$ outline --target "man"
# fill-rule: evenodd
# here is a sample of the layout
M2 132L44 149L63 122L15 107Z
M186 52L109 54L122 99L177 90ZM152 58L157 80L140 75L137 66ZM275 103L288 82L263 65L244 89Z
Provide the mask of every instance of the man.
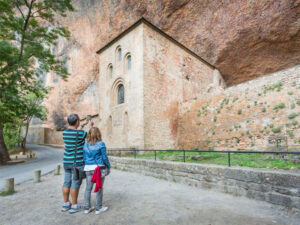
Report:
M87 135L86 131L82 130L85 125L89 123L92 125L89 120L81 126L81 130L77 128L79 128L80 124L80 120L78 114L72 114L68 116L68 121L69 127L63 133L63 138L65 146L64 151L64 156L63 161L65 174L63 188L62 188L64 203L62 207L62 211L65 212L69 210L69 213L75 213L81 210L82 206L78 205L77 202L80 186L82 182L81 178L78 180L74 180L73 168L75 159L75 149L77 145L76 158L76 166L78 169L83 171L84 165L83 152L83 148ZM71 193L72 203L69 200L69 195ZM77 137L77 143L76 142L76 135Z

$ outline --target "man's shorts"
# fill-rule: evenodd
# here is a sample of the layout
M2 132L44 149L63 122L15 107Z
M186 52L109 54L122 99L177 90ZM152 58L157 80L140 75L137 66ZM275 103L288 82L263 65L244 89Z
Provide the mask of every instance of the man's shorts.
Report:
M69 188L77 190L79 189L82 182L82 181L81 177L79 180L74 180L73 165L65 165L64 168L65 174L63 187ZM83 170L84 166L80 166L82 167L77 167L78 169Z

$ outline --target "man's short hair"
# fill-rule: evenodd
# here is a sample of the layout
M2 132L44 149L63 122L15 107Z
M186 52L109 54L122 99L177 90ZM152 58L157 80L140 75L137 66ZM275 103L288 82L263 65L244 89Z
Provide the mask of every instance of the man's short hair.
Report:
M67 119L69 125L73 126L77 124L76 123L79 119L79 118L78 114L70 114Z

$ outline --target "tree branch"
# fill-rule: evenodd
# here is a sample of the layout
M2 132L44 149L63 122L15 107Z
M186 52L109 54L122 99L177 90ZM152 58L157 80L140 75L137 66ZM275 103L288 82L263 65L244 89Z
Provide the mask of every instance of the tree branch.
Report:
M24 20L25 20L25 17L21 9L20 8L19 4L19 0L15 0L15 1L17 8L21 14Z
M32 11L32 7L35 0L31 0L31 2L29 6L28 7L28 3L27 0L23 0L25 1L25 3L29 9L23 28L22 33L21 47L20 50L19 59L20 61L23 55L24 47L25 33L28 27L28 24L30 19L32 15L31 13Z

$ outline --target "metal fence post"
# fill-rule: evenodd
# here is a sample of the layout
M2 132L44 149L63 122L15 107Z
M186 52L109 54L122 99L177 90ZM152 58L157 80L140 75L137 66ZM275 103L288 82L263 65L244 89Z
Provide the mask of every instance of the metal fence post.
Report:
M230 167L231 166L230 161L230 152L228 152L228 167Z
M183 152L184 158L183 156L184 163L186 161L185 156L185 150L183 150Z
M156 150L154 151L155 155L155 162L156 160Z

